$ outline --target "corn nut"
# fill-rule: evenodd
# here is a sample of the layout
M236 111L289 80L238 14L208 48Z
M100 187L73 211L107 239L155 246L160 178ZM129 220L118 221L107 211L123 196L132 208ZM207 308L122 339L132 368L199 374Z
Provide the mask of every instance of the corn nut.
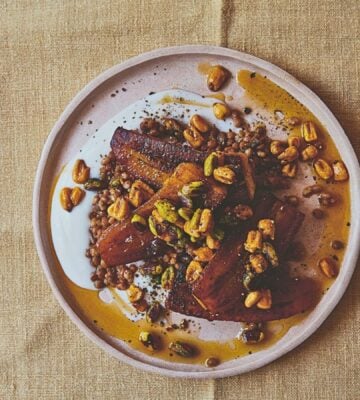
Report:
M256 303L257 308L264 310L270 309L272 305L272 297L271 292L269 289L265 289L261 291L261 296L260 300Z
M278 140L273 140L270 144L270 151L274 156L278 156L285 150L286 146L286 144L285 143Z
M317 129L314 123L310 121L306 122L304 122L301 127L302 138L303 137L305 141L305 142L309 143L316 142L318 138Z
M318 149L313 145L308 145L302 150L301 155L302 160L305 161L312 160L317 157L318 153Z
M113 204L112 204L108 207L107 212L109 216L114 218L119 221L123 220L124 219L129 216L130 212L130 206L128 200L123 197L118 197Z
M196 256L196 260L202 262L208 262L213 258L214 254L214 253L209 247L205 246L203 247L201 247L195 250L194 251L194 255Z
M74 187L71 192L70 198L73 205L73 206L77 206L83 199L85 195L85 191L84 191L79 187Z
M207 79L207 84L208 88L212 91L216 91L220 90L222 86L223 86L230 76L230 74L228 70L227 70L223 67L219 65L215 65L210 68L208 72Z
M72 177L73 181L79 184L83 184L84 183L89 179L90 173L90 169L86 164L84 160L78 159L75 163L72 170Z
M256 230L252 230L248 232L246 242L245 240L244 246L245 250L251 253L255 253L257 250L261 250L262 248L262 234L260 231Z
M187 282L191 284L192 283L196 281L200 276L202 272L202 267L199 261L194 260L190 262L186 270L185 278Z
M332 167L334 175L334 180L337 181L344 181L348 180L349 177L347 169L344 163L340 160L333 162Z
M213 106L213 112L215 117L220 120L223 120L231 115L231 111L229 107L226 104L222 103L214 103Z
M236 178L235 172L230 168L225 166L223 166L214 169L213 173L215 180L216 180L222 183L229 185L233 184L235 182Z
M281 170L283 176L285 176L289 178L293 178L296 176L297 170L298 167L296 163L288 163L283 166Z
M259 274L263 273L267 268L268 267L268 263L265 257L261 254L251 254L249 260L252 267L255 272Z
M279 154L277 158L281 161L286 162L290 162L294 161L298 158L299 154L297 147L293 146L288 146L283 152Z
M268 242L264 242L262 246L262 252L266 257L269 261L273 268L274 267L278 267L279 265L279 260L276 252L274 247Z
M288 138L288 145L290 146L294 146L298 149L300 149L302 146L303 142L301 137L297 136L292 136Z
M127 291L128 298L131 303L134 303L141 300L142 299L144 295L144 291L140 288L134 284L131 284Z
M201 147L205 140L201 133L194 129L190 129L188 128L183 131L184 140L185 139L193 148L197 148Z
M74 205L73 204L71 200L71 197L72 189L67 187L64 187L60 192L60 203L63 209L69 212L71 211Z
M333 175L333 170L329 164L324 159L318 158L314 163L314 168L318 176L324 180L326 180L330 179Z
M260 219L258 223L258 228L261 232L263 237L267 237L274 241L275 237L275 224L274 220L270 219Z
M329 278L333 278L337 276L338 275L338 271L335 263L333 259L329 257L324 257L326 258L321 259L318 264L322 272L325 276Z

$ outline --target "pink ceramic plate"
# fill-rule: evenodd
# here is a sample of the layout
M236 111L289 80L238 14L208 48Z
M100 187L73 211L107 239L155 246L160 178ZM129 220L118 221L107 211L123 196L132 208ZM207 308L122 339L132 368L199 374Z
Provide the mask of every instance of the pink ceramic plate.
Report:
M33 197L33 222L36 245L45 274L58 301L72 320L88 337L115 357L136 367L174 377L209 378L224 377L242 373L258 368L278 358L300 344L318 328L338 303L347 287L355 267L359 249L360 217L360 176L357 158L344 132L334 116L321 100L310 90L290 75L274 65L252 56L236 51L223 48L206 46L185 46L155 50L131 59L104 72L84 88L69 104L53 128L43 149L36 176ZM215 369L209 370L200 365L179 364L160 360L138 352L110 336L103 333L87 320L71 299L58 272L53 254L51 240L48 227L48 214L51 195L51 185L55 180L61 169L78 151L91 136L96 136L97 129L126 106L151 93L167 89L178 88L204 94L204 77L196 72L199 63L221 64L233 71L248 69L266 75L273 81L286 90L313 112L330 133L349 171L350 177L352 223L349 236L349 241L340 273L333 285L314 310L301 324L294 327L280 340L270 348L242 358L226 362Z

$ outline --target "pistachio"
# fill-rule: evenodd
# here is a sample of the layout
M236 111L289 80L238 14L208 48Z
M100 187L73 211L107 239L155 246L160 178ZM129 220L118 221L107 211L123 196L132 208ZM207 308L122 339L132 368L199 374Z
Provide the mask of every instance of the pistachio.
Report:
M229 107L226 104L222 103L214 103L213 106L213 112L215 117L220 120L223 120L231 115L231 111Z
M189 197L196 197L202 194L204 189L204 182L200 181L194 181L184 185L181 190L181 192L184 196Z
M200 262L194 260L190 262L186 270L186 273L185 278L187 282L191 284L197 280L200 276L202 272L202 267L200 263Z
M90 169L86 164L84 160L78 159L75 163L72 170L72 178L75 183L82 184L86 182L89 178L90 174Z
M170 266L166 268L161 277L161 286L166 289L171 289L171 288L173 285L175 278L175 271L174 267Z
M243 330L240 337L243 342L247 344L256 344L264 340L265 336L264 332L260 329L259 325L257 324L252 323L247 327Z
M311 185L304 188L302 193L303 197L310 197L315 194L322 193L320 192L324 189L323 188L321 185L315 184L313 185Z
M143 345L151 350L156 350L157 348L157 346L155 338L150 332L145 331L141 331L139 335L139 340Z
M253 290L253 285L254 279L256 276L253 272L249 271L247 271L243 276L243 284L246 289L250 291Z
M261 254L251 254L249 260L252 267L256 273L260 274L264 272L267 268L268 267L268 263L264 256Z
M286 144L285 143L278 140L273 140L270 144L270 151L274 156L278 156L285 150L286 146Z
M329 278L333 278L337 276L338 274L337 266L336 266L335 262L332 258L328 257L325 257L319 261L318 265L324 275Z
M313 159L317 157L318 153L318 149L313 145L309 145L305 147L301 153L301 157L303 161L313 160Z
M85 196L85 191L84 191L79 187L74 187L71 192L70 198L73 205L73 206L77 206L82 201Z
M345 165L342 160L337 160L332 163L332 167L334 175L334 180L338 182L345 181L349 179L349 177L347 169Z
M199 132L195 129L190 129L188 128L183 131L183 133L184 139L194 148L199 148L203 144L205 140L201 133Z
M194 255L196 256L196 260L202 262L208 262L213 258L214 254L214 253L209 247L205 246L203 247L201 247L195 250L194 251Z
M221 244L220 240L215 239L212 235L207 235L206 238L206 244L210 249L215 250L213 249L218 249L220 248Z
M195 353L195 349L190 345L186 343L178 341L174 341L176 342L171 342L169 345L169 350L175 353L180 356L185 357L192 357Z
M212 176L214 170L217 164L218 157L218 153L216 152L211 152L206 158L204 164L204 175L208 177L211 176Z
M158 200L155 202L155 206L160 216L165 220L171 223L176 223L179 217L175 207L172 203L167 200Z
M261 296L260 300L256 303L257 308L264 310L270 309L272 305L272 298L271 291L268 289L263 289L261 292Z
M106 182L96 178L90 178L84 183L84 187L86 190L93 191L99 191L105 189L107 186Z
M127 199L123 197L118 197L113 204L112 204L108 207L107 212L109 216L114 218L119 221L120 221L128 217L130 213L130 207L129 203Z
M134 284L131 284L127 291L128 298L131 303L134 303L141 300L142 299L144 295L144 291L140 288Z
M158 236L158 234L156 226L156 221L154 217L152 216L151 215L148 219L148 224L150 232L155 236Z
M333 175L333 171L330 165L323 159L319 158L314 164L314 168L318 176L324 180L326 180L330 179Z
M217 91L221 89L221 88L229 78L230 76L230 72L226 69L223 67L219 65L215 65L210 68L208 72L207 79L207 84L208 88L212 91Z
M289 163L285 165L284 165L281 170L283 176L289 177L290 178L294 178L296 175L297 171L297 167L298 167L296 163Z
M222 183L229 185L233 184L235 182L236 178L235 172L230 168L225 166L223 166L214 169L213 173L215 180L216 180Z
M281 161L288 162L290 162L294 161L298 158L299 154L297 147L293 146L289 146L281 153L276 157Z
M187 221L189 221L191 218L193 214L193 210L190 208L184 207L182 207L178 209L178 213L180 217Z
M241 220L246 220L252 217L253 215L253 211L250 206L241 204L239 204L233 208L235 209L233 210L236 217Z
M260 301L261 297L262 296L260 291L252 291L250 292L249 292L245 299L244 304L246 308L250 308L254 306Z
M60 203L63 209L69 212L71 211L74 205L73 204L71 200L71 197L72 189L67 187L64 187L60 192Z
M156 301L151 304L146 313L146 321L150 323L155 323L160 317L163 310L163 309L160 303Z
M113 177L110 181L109 183L109 187L116 189L117 188L121 188L122 184L122 182L121 178L117 177Z
M191 117L190 122L190 126L194 128L201 133L206 133L210 130L210 126L206 120L204 118L197 114L195 114Z
M302 138L297 136L292 136L288 138L288 142L289 146L294 146L299 149L302 147L302 142L303 144Z
M301 132L303 137L305 141L309 143L316 142L318 138L317 129L314 123L310 121L306 121L308 122L304 122L301 127Z
M141 231L144 230L147 225L145 218L137 214L134 214L131 219L131 223L134 224L137 229Z
M182 206L187 208L192 209L193 207L193 200L189 196L185 196L180 190L178 193L178 196Z
M258 223L258 229L261 231L264 238L268 237L269 238L272 240L276 239L275 238L275 224L274 220L268 219L260 219Z
M201 209L197 209L194 213L191 219L184 224L184 230L187 234L191 236L191 237L198 238L200 237L199 227L202 210Z
M261 250L262 248L262 235L260 231L256 230L252 230L248 232L246 242L245 240L244 246L245 250L251 253L255 253L257 250Z
M278 267L279 265L279 260L276 252L273 246L268 242L264 242L262 246L262 252L267 258L273 267Z

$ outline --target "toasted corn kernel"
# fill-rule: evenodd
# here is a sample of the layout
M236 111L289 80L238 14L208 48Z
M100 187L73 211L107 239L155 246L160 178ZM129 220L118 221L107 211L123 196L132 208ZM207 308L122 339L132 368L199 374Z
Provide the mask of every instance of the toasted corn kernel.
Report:
M334 260L333 259L329 257L324 257L326 258L321 259L318 264L322 272L325 276L329 278L333 278L337 276L338 274L338 270Z
M213 112L215 117L220 120L223 120L231 115L231 111L229 107L226 104L222 103L214 103L213 106Z
M277 158L282 161L286 162L290 162L294 161L298 158L299 154L297 147L293 146L289 146L280 154L279 154Z
M214 221L212 211L209 209L203 209L201 213L201 215L199 223L199 232L206 234L210 232L212 229L214 225Z
M315 142L316 142L318 138L317 129L314 123L310 121L306 122L304 122L301 127L301 130L302 136L306 142L310 143Z
M145 331L141 331L139 335L139 340L143 345L151 350L156 350L157 348L156 341L153 335L149 332Z
M204 189L204 182L200 181L194 181L184 185L181 190L181 192L184 196L189 197L194 197L198 196L202 194Z
M297 136L292 136L288 138L288 142L289 146L294 146L299 149L302 147L303 143L303 141L301 137Z
M268 289L266 289L261 291L261 298L256 304L257 308L265 310L270 309L272 305L272 298L271 291Z
M108 207L107 212L109 216L114 218L119 221L120 221L128 217L130 213L130 206L128 200L123 197L118 197L113 204Z
M286 144L285 143L278 140L273 140L270 144L270 151L274 156L278 156L285 150L286 146Z
M233 211L236 217L241 220L247 220L253 216L253 211L250 206L241 204L238 204L238 205L234 207Z
M245 299L244 304L246 308L250 308L256 305L260 300L262 296L260 291L251 291L253 292L249 292Z
M194 148L198 148L203 144L205 140L201 133L194 129L186 129L183 131L183 135L186 141Z
M209 262L213 257L214 256L214 252L208 247L204 246L205 247L201 247L195 250L194 251L195 256L197 261L205 262Z
M71 211L74 205L73 204L71 200L71 197L72 189L67 187L64 187L60 192L60 203L63 209L69 212Z
M136 214L134 214L131 219L131 223L135 225L135 226L138 230L142 230L147 226L147 222L146 222L145 218L140 215Z
M306 186L303 190L302 195L307 198L310 197L315 194L322 193L320 192L324 189L323 188L321 185L315 184L314 185Z
M349 177L347 169L344 163L340 160L333 162L332 167L334 175L334 180L337 181L344 181L348 180Z
M222 86L223 86L230 76L230 72L223 67L219 65L215 65L209 69L207 77L207 84L208 88L212 91L216 91L220 90Z
M258 223L258 228L262 233L263 237L267 237L274 241L275 237L275 224L274 220L268 219L260 219Z
M132 185L130 189L129 196L129 200L133 206L137 208L138 207L149 199L154 193L154 192L150 186L139 180L136 180Z
M175 278L175 271L174 267L170 266L166 268L161 277L161 286L166 289L171 289L171 288L173 285Z
M220 248L221 244L220 240L218 240L211 235L207 235L206 238L206 244L209 248L213 250L214 249L218 249Z
M301 157L303 161L305 161L312 160L317 157L318 153L318 149L313 145L308 145L308 146L304 148L304 149L301 153Z
M268 263L264 256L260 254L251 254L249 260L251 265L255 272L259 274L264 272L267 268L268 267Z
M187 282L191 284L192 283L196 281L200 276L202 272L202 267L199 261L196 261L194 260L190 262L186 270L186 273L185 278Z
M161 218L171 223L175 223L178 219L179 217L175 207L172 203L167 200L157 200L154 204Z
M144 291L140 288L134 284L131 284L129 288L127 289L127 293L129 301L132 303L139 301L143 298L144 294Z
M234 183L236 179L236 174L231 168L224 166L223 167L219 167L214 169L213 173L215 180L225 184L230 185Z
M216 152L211 152L206 158L204 164L204 175L208 177L211 176L212 176L214 170L217 165L218 157L218 153Z
M330 165L324 160L320 158L314 163L314 168L319 177L323 179L323 180L327 180L331 178L333 175L333 171Z
M182 357L184 357L188 358L193 356L196 352L194 348L190 345L186 343L178 341L174 341L176 342L171 342L169 345L169 350L173 352Z
M184 207L182 207L178 209L178 213L180 217L187 221L189 221L191 218L193 214L193 210L190 208Z
M248 232L246 242L245 240L244 246L245 250L251 253L253 253L258 250L262 249L262 234L260 231L256 230L252 230Z
M79 184L83 184L84 183L89 179L90 173L90 169L86 164L84 160L78 159L75 163L72 170L72 177L73 181Z
M274 247L268 242L264 242L262 248L262 252L267 258L273 267L278 267L279 265L279 260L276 252Z
M77 206L82 201L85 196L85 191L83 190L79 187L74 187L71 192L70 199L74 206Z
M195 114L191 117L190 122L190 126L194 128L199 132L202 133L206 133L210 130L210 126L206 120L204 118L197 114Z
M288 178L293 178L296 176L297 170L298 167L296 163L288 163L283 166L281 170L283 176L290 177Z

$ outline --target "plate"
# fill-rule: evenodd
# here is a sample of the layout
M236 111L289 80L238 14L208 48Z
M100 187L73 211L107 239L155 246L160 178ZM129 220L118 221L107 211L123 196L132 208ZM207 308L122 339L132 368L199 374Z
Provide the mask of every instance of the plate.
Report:
M53 128L43 149L36 176L33 197L33 221L35 240L41 263L47 278L58 301L72 320L91 340L117 358L129 364L144 370L174 377L209 378L224 377L244 373L268 364L299 345L315 331L332 311L341 298L348 285L355 267L359 250L360 216L360 174L357 158L344 132L334 116L321 100L310 90L286 72L267 62L247 54L223 48L207 46L183 46L156 50L131 59L104 72L84 88L69 104ZM351 208L352 222L349 234L349 240L340 272L331 288L305 320L290 329L287 334L271 347L253 354L226 362L215 369L210 370L200 365L173 363L161 360L139 352L103 332L87 319L67 289L55 255L49 226L50 208L53 187L62 169L91 138L97 139L98 129L129 105L151 93L169 89L181 89L199 93L204 93L204 77L197 72L198 65L215 64L222 64L231 71L246 69L265 75L310 109L331 134L333 140L349 170L350 180Z

